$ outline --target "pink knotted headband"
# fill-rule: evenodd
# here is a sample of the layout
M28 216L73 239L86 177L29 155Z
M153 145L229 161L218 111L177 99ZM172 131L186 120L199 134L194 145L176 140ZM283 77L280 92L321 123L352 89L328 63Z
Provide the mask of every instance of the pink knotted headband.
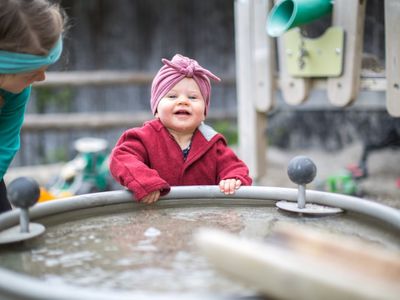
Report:
M216 81L220 81L220 79L208 70L199 65L197 61L181 55L177 53L170 61L166 59L161 59L164 65L158 72L153 80L151 90L151 97L150 101L152 113L155 114L157 110L158 102L180 81L186 77L193 78L196 82L205 101L205 116L207 113L210 102L211 89L210 78Z

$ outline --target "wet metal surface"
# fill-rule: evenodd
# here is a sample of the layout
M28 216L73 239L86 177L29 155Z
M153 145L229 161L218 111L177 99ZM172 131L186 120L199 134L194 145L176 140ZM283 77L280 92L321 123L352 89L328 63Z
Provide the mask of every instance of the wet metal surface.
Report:
M400 250L400 238L395 231L373 220L349 213L320 217L307 217L281 211L272 203L249 205L243 199L243 205L218 205L217 199L214 205L195 206L185 204L184 200L179 203L150 206L139 206L135 209L104 207L100 213L96 213L92 210L81 211L79 215L71 213L40 220L47 228L44 235L31 241L0 247L0 261L2 267L38 278L47 283L66 283L76 286L100 289L115 289L127 291L176 292L208 293L212 294L244 296L252 295L252 291L218 274L197 251L192 239L193 232L202 227L212 227L256 240L267 240L274 227L281 222L287 222L307 225L358 239L390 249Z

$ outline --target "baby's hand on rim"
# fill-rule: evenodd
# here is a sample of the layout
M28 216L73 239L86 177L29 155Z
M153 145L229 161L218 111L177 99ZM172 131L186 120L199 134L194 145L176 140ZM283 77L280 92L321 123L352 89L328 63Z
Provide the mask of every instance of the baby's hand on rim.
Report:
M232 194L236 193L235 192L241 185L242 184L240 180L234 179L226 179L220 181L219 186L221 192L227 195Z
M141 202L146 204L150 204L154 203L159 199L160 195L160 191L158 190L147 195L141 199Z

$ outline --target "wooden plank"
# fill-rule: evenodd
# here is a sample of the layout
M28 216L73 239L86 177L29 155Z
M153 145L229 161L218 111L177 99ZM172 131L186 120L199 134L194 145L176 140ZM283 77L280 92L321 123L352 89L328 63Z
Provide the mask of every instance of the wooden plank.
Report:
M399 21L400 11L400 1L396 0L385 0L385 34L386 68L386 78L387 82L386 99L386 107L389 114L395 117L400 117L400 41L400 25Z
M22 130L23 132L32 131L68 131L85 129L94 130L101 130L105 129L141 126L144 122L152 119L154 117L149 113L145 112L129 113L115 113L109 112L95 113L68 113L46 114L26 114ZM216 121L227 120L234 122L236 118L236 114L220 110L211 112L207 116L207 122L211 123Z
M254 71L254 81L255 101L256 109L260 112L268 112L275 106L275 82L274 78L275 68L275 54L274 39L270 37L266 34L265 25L267 20L267 16L266 12L270 11L273 5L272 0L255 0L252 5L253 9L252 28L253 26L253 44L252 55L253 61L252 63Z
M309 93L311 80L307 78L297 78L293 77L288 73L287 66L287 56L285 44L283 36L277 39L278 46L279 60L279 72L280 88L282 92L283 98L288 104L293 105L298 105L305 102L307 100Z
M74 86L81 86L94 85L101 86L105 85L132 84L142 85L147 84L152 80L154 74L144 72L116 71L99 70L95 71L79 71L57 72L47 72L45 81L35 83L34 86L41 87Z
M67 131L83 129L99 129L97 130L124 127L130 127L142 125L144 121L152 119L152 115L149 113L113 113L106 112L102 113L71 113L43 114L26 114L22 130L23 132L28 131Z
M343 73L340 77L330 78L328 80L327 92L330 102L336 106L340 106L341 107L349 105L356 99L359 88L360 80L362 54L363 38L366 0L355 1L337 0L334 3L332 21L332 26L341 26L345 32L345 40Z
M38 82L33 84L34 87L40 87L87 86L128 85L141 85L150 84L153 78L151 74L147 73L135 72L113 71L70 71L66 72L46 72L47 78L44 82ZM386 81L385 74L372 75L368 74L361 77L360 88L363 89L373 91L386 91ZM222 79L221 85L232 85L236 84L236 80L234 76L223 74L222 76L218 76ZM273 87L280 88L284 85L281 84L280 78L274 74L269 84ZM315 86L314 82L318 82L317 85L325 89L327 85L323 79L314 79L311 86ZM262 99L268 101L265 97L259 97ZM264 110L260 106L260 111ZM265 104L256 104L259 105L266 105ZM262 78L262 76L257 77Z
M242 238L235 235L214 229L203 229L194 236L198 248L216 268L226 275L257 291L269 299L305 299L314 300L325 299L329 300L344 299L360 300L371 299L379 299L396 300L400 294L400 253L350 237L331 233L327 231L318 231L309 227L288 224L287 228L278 228L270 237L269 241L263 242Z
M266 117L264 113L257 112L255 102L254 79L252 52L253 43L252 39L253 35L253 24L252 20L254 11L252 0L236 0L234 8L235 10L235 32L236 54L237 93L238 95L238 114L239 148L239 157L246 163L250 170L250 174L256 181L265 174L266 164L266 134L265 130L266 124Z
M49 87L72 86L87 86L89 85L94 86L117 85L150 85L155 74L150 72L130 71L117 71L98 70L94 71L79 71L57 72L46 72L46 80L41 82L35 82L34 87ZM235 84L235 77L227 74L223 74L219 76L222 79L221 84L230 85Z
M367 78L361 78L360 83L360 90L365 91L375 92L379 92L386 91L386 85L387 87L386 78L382 77L369 77ZM313 79L311 85L311 89L322 90L326 90L327 88L327 81L324 79ZM280 83L278 79L277 86L280 87L281 85Z

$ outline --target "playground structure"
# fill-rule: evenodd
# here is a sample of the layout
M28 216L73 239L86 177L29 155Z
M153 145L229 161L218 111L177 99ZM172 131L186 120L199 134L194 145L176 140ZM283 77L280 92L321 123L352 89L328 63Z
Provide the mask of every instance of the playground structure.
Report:
M400 117L399 86L400 79L398 59L400 52L399 33L397 17L400 12L400 3L395 0L384 0L385 25L386 78L361 78L361 65L366 1L346 1L342 0L330 1L282 1L286 10L286 22L290 23L298 18L302 24L312 21L318 16L310 16L310 7L303 7L305 2L316 4L315 12L321 3L326 4L331 3L332 24L320 38L311 39L303 36L300 30L296 27L284 33L290 26L277 26L277 22L282 22L282 15L273 20L276 27L283 28L279 33L277 38L268 36L268 15L264 12L272 12L274 2L267 0L249 1L251 0L235 1L235 10L238 106L239 148L241 156L249 166L255 178L261 178L265 173L266 160L265 155L267 143L265 132L267 124L267 113L273 109L276 102L277 92L281 92L284 101L289 105L298 106L306 102L313 90L324 89L332 106L344 108L353 104L356 100L360 90L379 91L386 91L386 106L388 114L394 117ZM278 78L276 74L276 57L278 57L279 67ZM329 9L320 10L320 15L325 15ZM292 9L296 5L304 9ZM305 15L298 17L296 13Z

